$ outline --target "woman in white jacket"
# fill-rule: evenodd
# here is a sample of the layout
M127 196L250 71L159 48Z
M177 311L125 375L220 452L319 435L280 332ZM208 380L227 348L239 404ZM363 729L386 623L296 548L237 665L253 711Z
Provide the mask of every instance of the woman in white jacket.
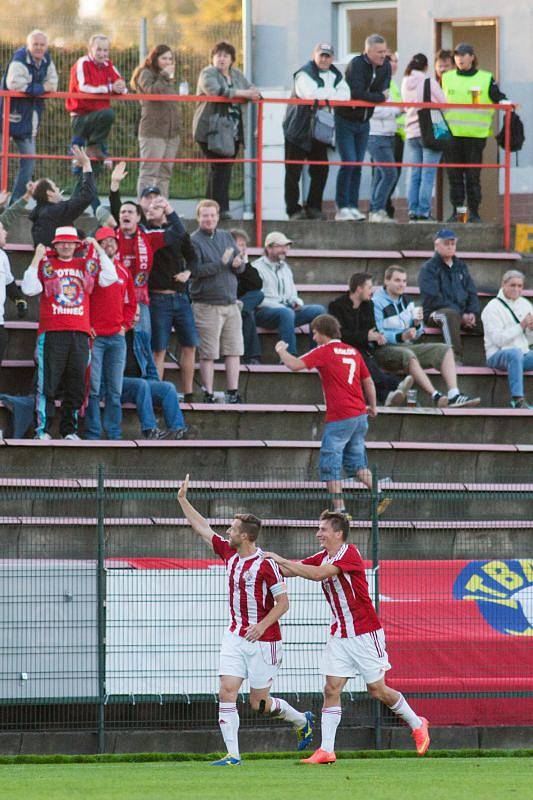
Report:
M508 380L511 397L511 407L529 409L533 408L527 401L524 395L524 373L533 369L533 305L522 295L524 287L524 275L516 270L510 270L503 275L502 284L497 296L488 303L481 315L483 326L487 365L492 368L508 372Z
M395 136L397 128L396 118L402 113L402 109L385 104L375 106L374 113L370 121L370 133L367 147L373 161L380 163L395 162L394 154ZM390 193L396 179L397 171L396 166L374 166L373 170L370 207L369 222L395 222L387 213L386 206Z

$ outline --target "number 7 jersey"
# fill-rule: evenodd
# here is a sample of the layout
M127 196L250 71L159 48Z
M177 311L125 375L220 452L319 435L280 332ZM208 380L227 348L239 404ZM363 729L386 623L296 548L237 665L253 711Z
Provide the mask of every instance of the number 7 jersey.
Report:
M301 357L308 369L317 368L321 378L326 406L325 422L333 422L355 417L366 413L366 404L361 383L363 379L370 377L368 369L360 353L355 348L336 339L332 339L326 344L318 346Z

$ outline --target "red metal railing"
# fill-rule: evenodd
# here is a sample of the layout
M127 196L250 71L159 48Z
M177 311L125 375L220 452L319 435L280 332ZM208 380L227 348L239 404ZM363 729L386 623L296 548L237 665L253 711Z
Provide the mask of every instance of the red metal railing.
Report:
M263 164L322 164L332 166L386 166L435 168L440 169L452 167L504 170L504 210L503 217L504 238L503 245L509 251L511 240L511 210L510 199L511 177L510 126L511 113L516 107L512 104L471 104L387 102L388 106L403 108L425 108L434 109L467 108L501 110L505 115L505 155L503 163L461 164L450 163L424 164L405 162L330 161L309 161L262 158L263 142L263 108L266 103L302 105L313 105L315 101L296 98L263 98L257 101L249 101L257 106L257 120L255 136L256 156L247 158L234 158L234 163L255 163L255 200L256 244L262 246L262 225ZM28 158L46 160L70 160L72 156L42 153L34 154L9 153L9 120L11 97L26 98L22 93L0 90L0 95L3 99L0 187L4 192L7 188L10 159ZM205 102L224 103L247 102L238 98L228 98L187 95L154 95L127 94L112 96L112 102L138 102L142 100L157 102ZM224 162L228 159L215 159L180 157L163 159L113 156L113 161L144 162L202 164ZM93 95L56 92L41 96L45 99L65 99L69 98L94 99ZM376 104L359 101L328 101L331 106L372 107ZM325 101L319 101L319 105L325 105Z

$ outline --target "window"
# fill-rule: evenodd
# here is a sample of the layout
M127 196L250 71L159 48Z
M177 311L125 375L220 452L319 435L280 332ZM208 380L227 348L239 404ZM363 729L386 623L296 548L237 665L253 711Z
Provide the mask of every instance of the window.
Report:
M339 60L346 61L363 51L365 38L372 33L379 33L385 38L390 49L394 51L397 49L397 1L380 0L376 2L353 2L339 4Z

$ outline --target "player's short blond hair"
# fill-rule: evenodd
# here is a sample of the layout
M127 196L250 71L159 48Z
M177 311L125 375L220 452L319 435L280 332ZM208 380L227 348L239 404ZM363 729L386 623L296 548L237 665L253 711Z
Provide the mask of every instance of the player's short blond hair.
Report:
M235 519L240 520L241 524L240 528L241 532L246 533L250 541L254 542L258 538L262 525L262 521L255 515L248 513L240 513L235 515Z

